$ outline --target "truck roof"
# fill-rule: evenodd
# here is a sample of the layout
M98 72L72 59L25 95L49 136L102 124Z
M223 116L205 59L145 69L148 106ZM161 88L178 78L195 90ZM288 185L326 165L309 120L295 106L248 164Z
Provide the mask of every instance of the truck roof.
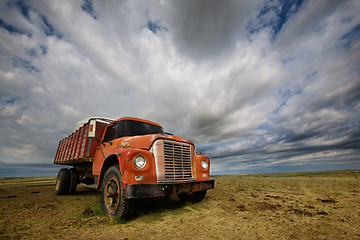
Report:
M158 126L159 127L163 128L160 124L144 119L132 117L123 117L115 121L130 120L142 122L148 123L154 125Z
M96 120L97 122L110 123L115 121L114 119L111 119L103 117L89 117L91 118L86 118L76 123L74 127L74 132L91 120ZM163 128L160 124L144 119L132 117L123 117L116 120L116 121L129 120L137 121L142 122L148 123Z

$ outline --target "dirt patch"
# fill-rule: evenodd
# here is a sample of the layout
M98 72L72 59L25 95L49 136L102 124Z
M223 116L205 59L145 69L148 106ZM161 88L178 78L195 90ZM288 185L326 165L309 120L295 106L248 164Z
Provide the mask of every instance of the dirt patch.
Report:
M291 209L287 210L287 212L291 212L297 215L305 216L309 216L310 217L314 216L314 214L308 211L301 209Z
M8 195L4 196L0 196L3 198L16 198L19 196L15 195Z
M94 215L94 213L92 209L88 208L87 208L83 211L82 215L85 217L93 217Z
M270 210L274 211L282 207L281 206L280 204L274 204L266 202L255 202L254 204L256 209L259 210Z
M317 214L320 215L324 215L324 216L328 215L328 213L324 211L318 211Z
M242 204L237 206L237 210L242 211L246 211L247 210L245 205Z
M331 198L327 199L322 199L318 198L317 200L323 203L336 203L339 202Z
M280 196L276 196L270 195L266 194L268 195L265 195L265 198L270 198L277 199L281 199L281 197Z

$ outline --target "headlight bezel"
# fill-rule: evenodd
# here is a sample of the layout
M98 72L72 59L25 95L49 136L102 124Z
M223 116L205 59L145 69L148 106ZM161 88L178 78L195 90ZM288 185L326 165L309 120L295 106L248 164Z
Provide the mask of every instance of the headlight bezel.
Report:
M146 166L147 162L146 157L144 155L140 154L138 154L138 155L134 157L133 163L135 168L138 169L142 169Z
M201 164L201 168L204 170L207 170L209 165L208 161L205 159L203 159L200 164Z

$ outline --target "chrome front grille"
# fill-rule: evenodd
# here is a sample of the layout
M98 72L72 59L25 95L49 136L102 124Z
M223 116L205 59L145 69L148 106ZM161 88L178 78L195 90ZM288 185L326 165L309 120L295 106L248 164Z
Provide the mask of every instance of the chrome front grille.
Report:
M174 181L188 180L193 179L192 158L192 145L186 143L160 139L161 140L156 140L152 147L152 151L155 157L156 166L157 178L159 182L164 181Z
M176 142L172 141L164 141L164 147L165 169L165 180L172 179L184 179L191 178L192 176L191 152L190 145Z

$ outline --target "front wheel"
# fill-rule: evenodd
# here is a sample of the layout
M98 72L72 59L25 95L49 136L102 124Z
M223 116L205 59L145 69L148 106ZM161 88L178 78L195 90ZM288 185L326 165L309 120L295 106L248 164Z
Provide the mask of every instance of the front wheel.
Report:
M178 194L179 199L184 202L188 202L195 203L202 201L206 195L207 191L208 190L203 190L205 191L192 192L194 193L186 194Z
M121 178L119 169L118 164L109 168L104 177L102 185L102 207L106 215L117 216L123 219L128 219L132 216L133 208L133 203L131 200L125 199L125 191L121 185Z

